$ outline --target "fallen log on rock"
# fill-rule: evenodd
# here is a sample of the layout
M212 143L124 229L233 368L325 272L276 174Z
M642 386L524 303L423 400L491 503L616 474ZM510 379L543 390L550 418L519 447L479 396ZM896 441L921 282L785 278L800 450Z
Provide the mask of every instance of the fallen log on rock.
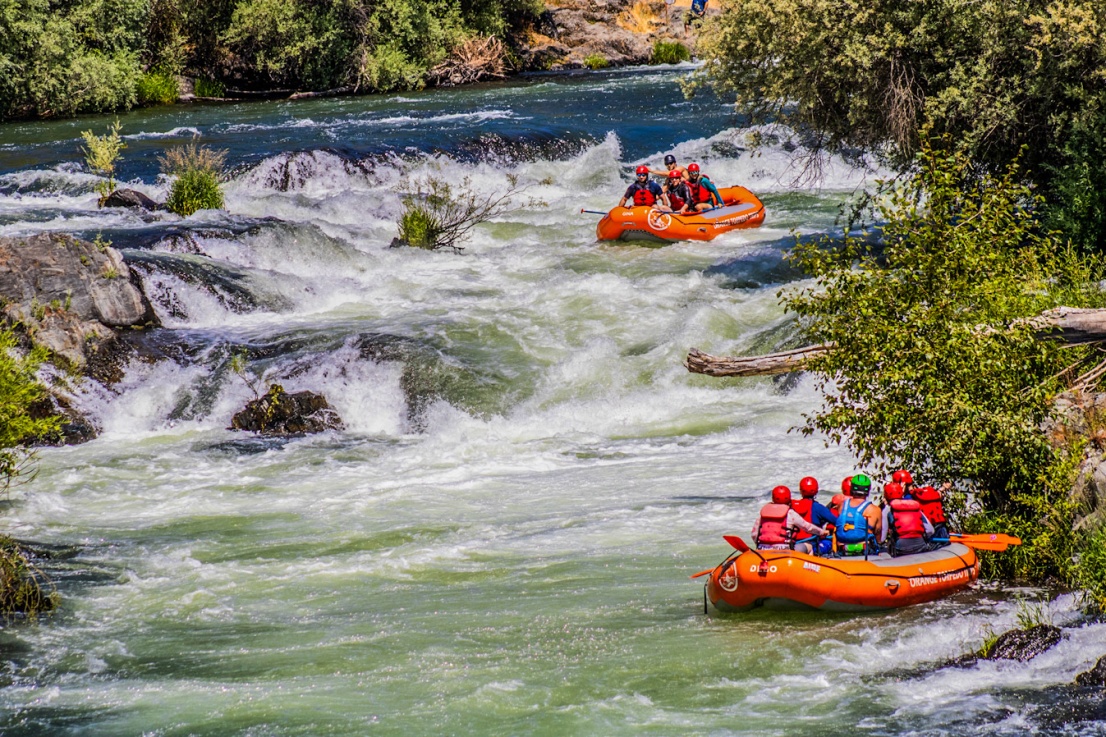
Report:
M737 377L774 375L803 370L807 361L832 349L832 343L802 347L788 351L757 356L739 357L718 357L701 352L696 347L690 350L684 365L690 372L719 377ZM1106 341L1106 309L1094 308L1074 308L1061 306L1027 319L1025 323L1037 330L1039 338L1056 340L1068 346L1084 345ZM980 333L993 332L996 328L980 328Z

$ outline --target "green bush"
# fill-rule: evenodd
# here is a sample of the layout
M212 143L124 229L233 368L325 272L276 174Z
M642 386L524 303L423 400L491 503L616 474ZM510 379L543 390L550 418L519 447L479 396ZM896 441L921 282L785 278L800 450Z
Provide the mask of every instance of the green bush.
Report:
M399 221L399 231L398 238L404 244L413 247L434 250L440 247L439 243L443 233L443 228L440 218L435 216L428 208L414 201L407 201L405 205L405 210Z
M225 205L217 175L209 171L191 170L178 175L171 187L171 191L166 203L166 208L170 211L187 217L200 209L221 209Z
M138 103L144 105L167 104L175 103L179 96L179 88L175 76L162 71L155 71L143 74L138 81L136 92Z
M595 53L586 57L583 62L589 69L596 70L607 68L610 64L609 60L601 54Z
M221 82L201 78L197 78L194 84L194 92L196 96L201 97L222 98L225 94L225 87Z
M680 62L689 60L691 56L690 52L686 46L679 42L666 42L657 40L654 44L651 59L651 64L675 64Z

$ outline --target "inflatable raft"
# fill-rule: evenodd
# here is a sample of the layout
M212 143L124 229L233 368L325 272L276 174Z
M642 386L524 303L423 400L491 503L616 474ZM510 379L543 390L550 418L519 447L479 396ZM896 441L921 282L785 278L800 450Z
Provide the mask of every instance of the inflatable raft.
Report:
M708 241L723 233L736 229L759 227L765 218L764 206L759 199L744 187L726 187L719 190L724 202L724 206L693 214L664 213L650 207L642 206L628 208L616 207L609 212L599 221L596 231L598 240L641 240L664 243L669 243L686 240Z
M706 597L721 612L741 612L760 607L788 609L814 609L830 611L866 611L901 607L936 600L968 587L979 576L979 563L973 548L953 542L944 548L926 553L897 557L882 554L867 558L826 558L785 550L779 551L765 550L736 553L712 571L706 585Z

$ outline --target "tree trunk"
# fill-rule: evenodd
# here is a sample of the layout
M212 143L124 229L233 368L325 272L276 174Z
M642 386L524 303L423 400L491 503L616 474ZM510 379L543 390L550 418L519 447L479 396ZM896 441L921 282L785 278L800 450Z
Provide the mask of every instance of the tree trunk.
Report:
M808 346L788 351L758 356L742 357L718 357L703 353L695 348L691 349L684 364L690 372L704 374L717 377L773 375L803 370L805 363L810 359L832 349L832 344ZM1056 307L1027 320L1037 330L1040 338L1057 340L1069 346L1106 342L1106 309L1091 309L1064 307Z

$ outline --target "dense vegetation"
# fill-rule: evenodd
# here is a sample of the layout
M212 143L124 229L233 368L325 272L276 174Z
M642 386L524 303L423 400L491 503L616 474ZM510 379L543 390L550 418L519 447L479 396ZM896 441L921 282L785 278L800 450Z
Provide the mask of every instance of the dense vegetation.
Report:
M176 98L171 76L184 73L202 78L206 90L220 90L223 85L246 89L325 89L349 86L366 91L418 86L430 69L473 34L507 38L509 31L531 23L542 8L539 0L299 0L198 0L189 4L161 0L0 0L0 119L16 117L48 117L127 108L139 102L166 102Z
M1106 4L1096 0L984 0L969 3L944 0L883 0L835 2L830 0L771 0L757 5L723 0L724 15L704 28L700 51L708 61L698 82L710 82L756 122L784 122L799 131L816 150L833 151L856 149L880 152L892 165L908 166L920 146L922 128L948 135L977 164L1000 172L1020 153L1024 176L1044 189L1047 204L1046 225L1062 228L1079 246L1106 250L1106 175L1101 165L1106 148Z

